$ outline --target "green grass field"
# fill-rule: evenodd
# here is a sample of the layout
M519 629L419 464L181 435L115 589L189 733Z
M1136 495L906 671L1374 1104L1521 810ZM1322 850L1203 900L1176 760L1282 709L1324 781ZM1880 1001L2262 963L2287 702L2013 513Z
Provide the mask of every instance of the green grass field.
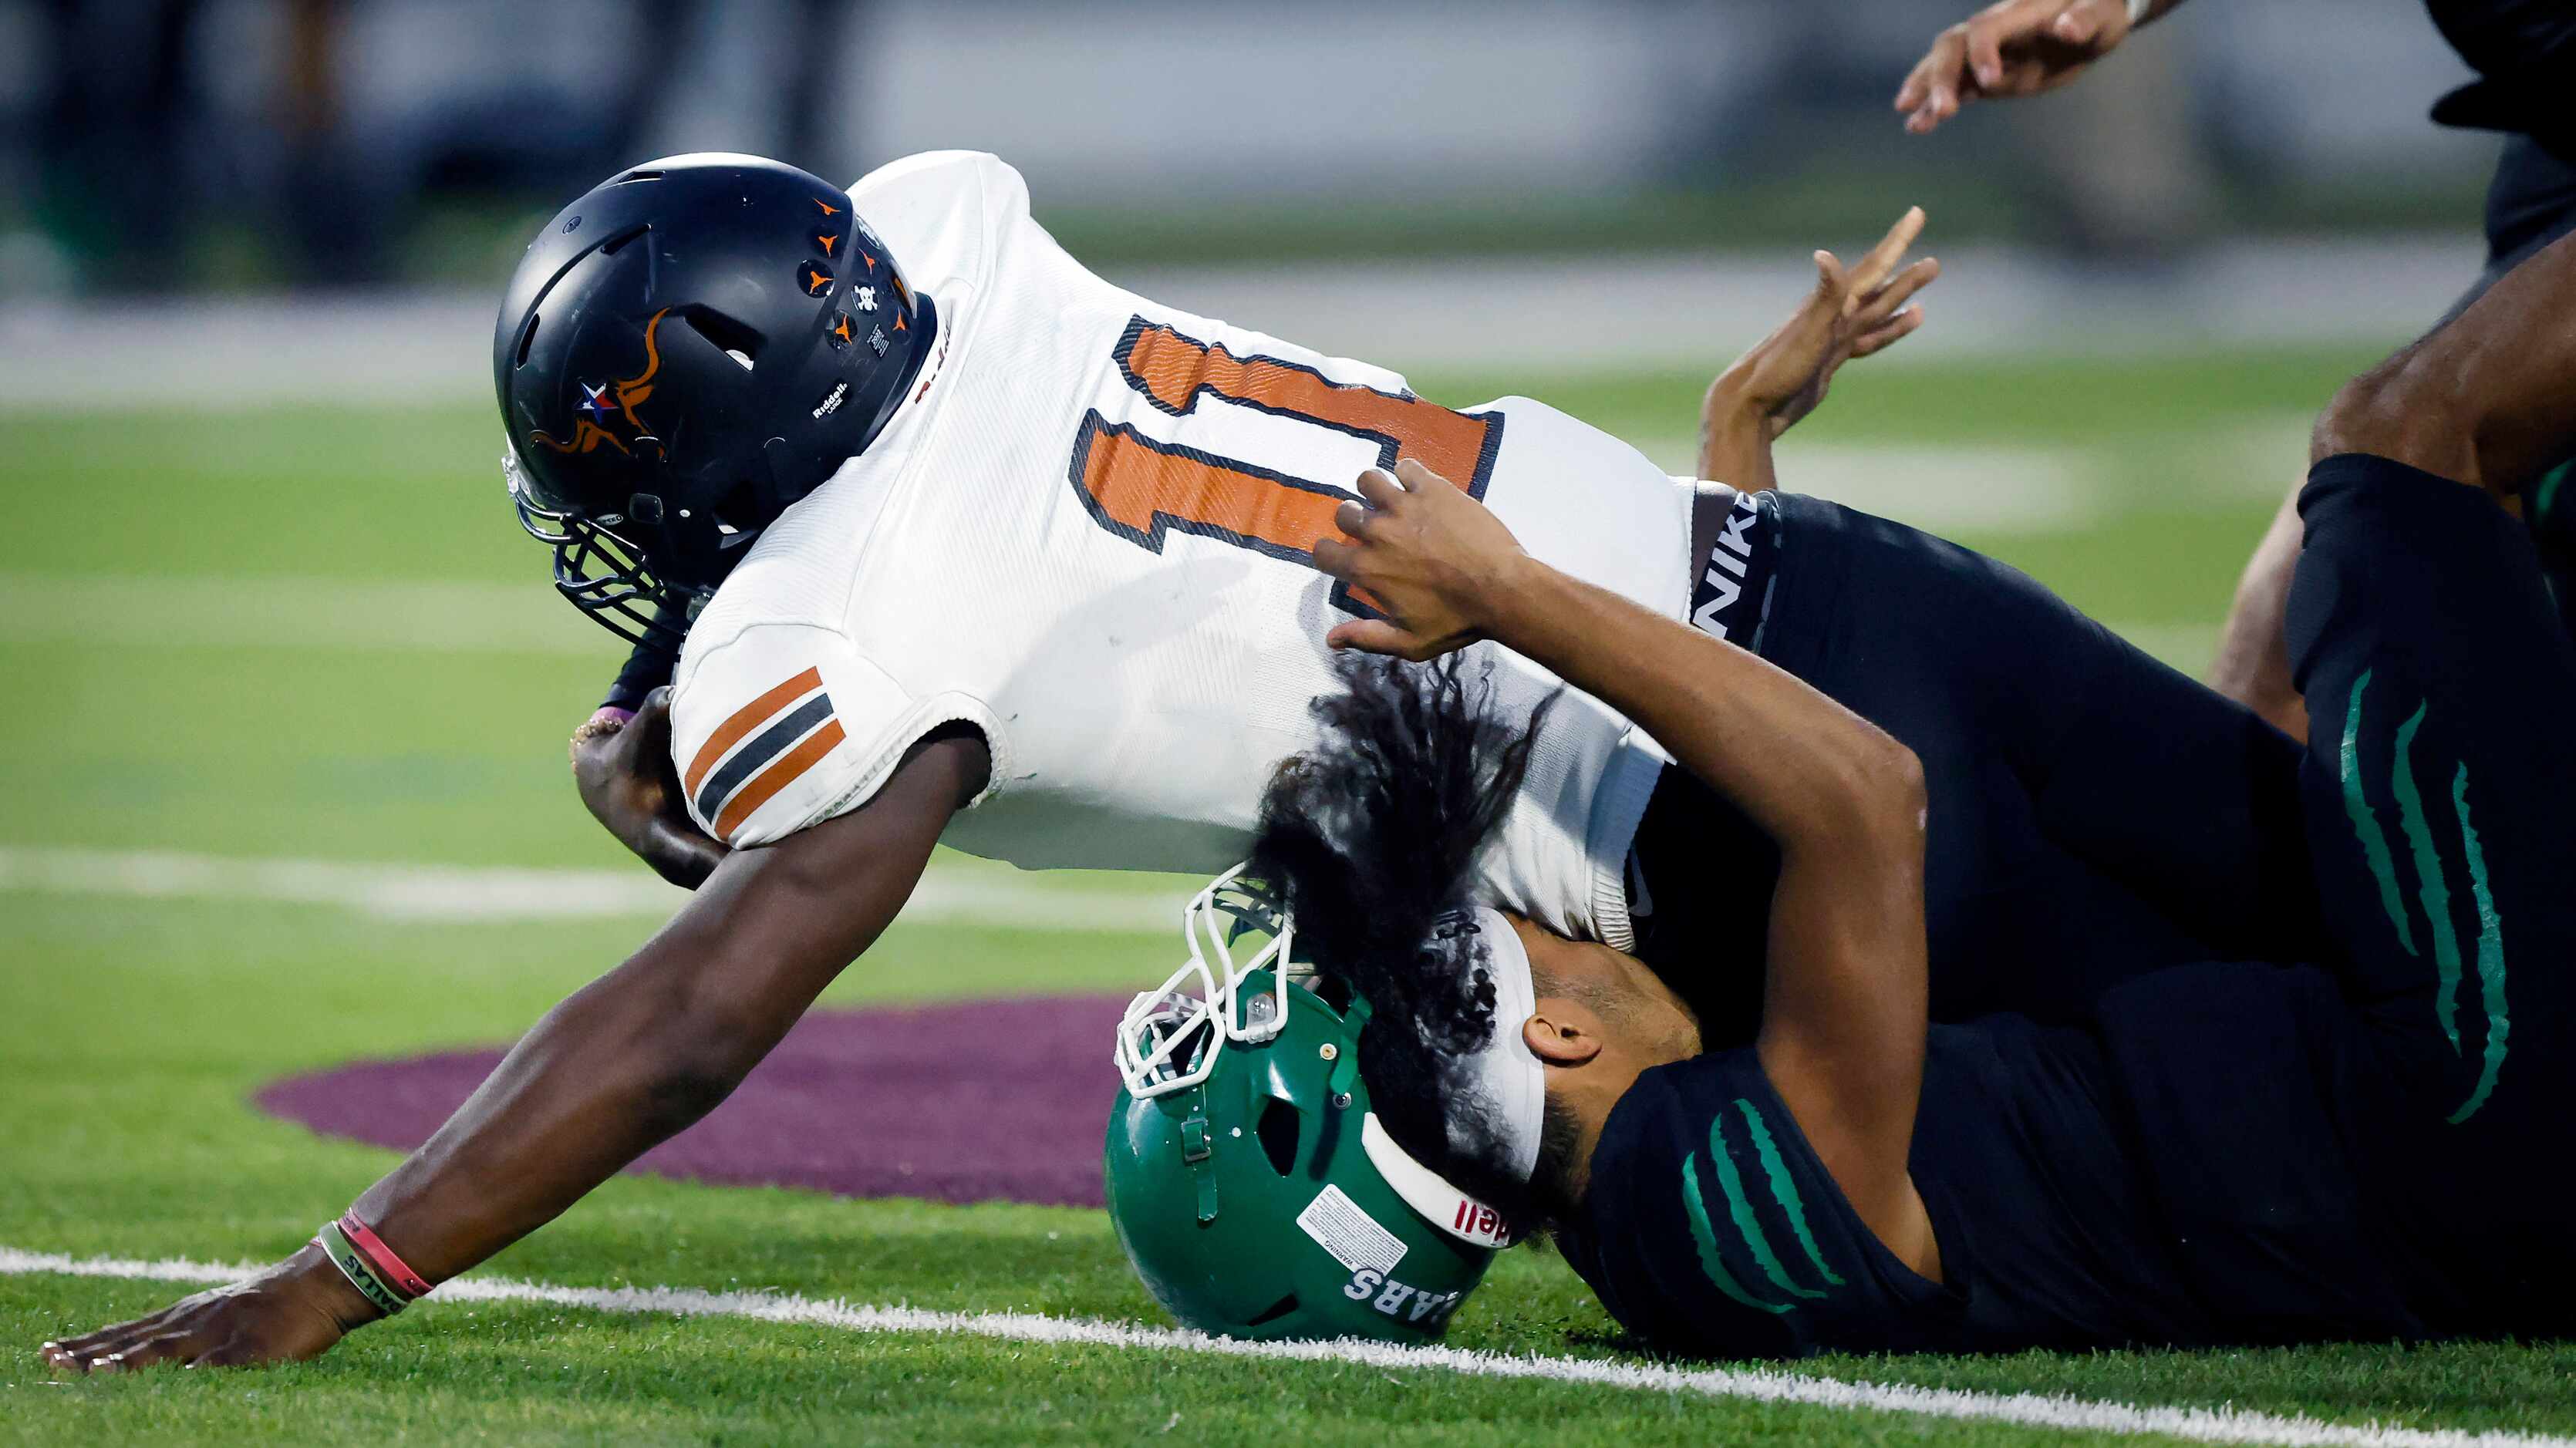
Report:
M0 679L0 851L152 850L349 862L618 867L619 851L581 813L566 780L561 745L618 655L540 586L541 557L503 507L488 418L461 410L0 418ZM243 1375L49 1381L35 1345L158 1305L170 1285L24 1272L0 1277L0 1440L27 1441L1070 1441L1278 1436L1311 1442L1491 1441L1501 1433L1591 1442L2049 1442L2063 1431L1603 1386L1097 1346L1075 1347L527 1304L431 1303L306 1367ZM247 1095L279 1075L354 1058L503 1041L639 941L649 921L387 922L332 905L84 894L18 880L0 894L0 1249L128 1258L264 1259L291 1249L391 1161L255 1113ZM1998 526L1967 537L2031 568L2088 607L2187 659L2221 612L2237 566L2302 460L2284 429L2367 356L2289 355L1916 368L1849 377L1812 429L1836 457L1882 458L1901 494L1914 448L1953 458L1924 487L1974 488L1981 451L2058 459L2092 500L2060 526ZM485 1271L553 1284L759 1290L936 1308L1159 1323L1097 1211L995 1206L955 1208L621 1178ZM2457 1428L2576 1434L2576 1349L2482 1344L2440 1348L1818 1361L1797 1371L1855 1380ZM835 1003L1140 987L1171 952L1162 937L919 923L900 927L830 992ZM1557 1260L1514 1252L1458 1316L1453 1344L1553 1356L1620 1357L1610 1322ZM1699 377L1427 379L1446 401L1525 390L1637 438L1687 434ZM1172 891L1171 880L1049 879L1066 891Z

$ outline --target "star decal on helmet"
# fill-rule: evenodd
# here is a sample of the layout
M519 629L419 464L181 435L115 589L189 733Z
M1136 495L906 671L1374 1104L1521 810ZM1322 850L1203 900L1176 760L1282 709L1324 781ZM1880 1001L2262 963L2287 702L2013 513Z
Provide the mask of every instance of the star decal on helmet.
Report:
M530 441L559 453L589 454L604 445L631 456L630 444L650 444L659 452L660 440L634 410L646 402L654 391L653 381L661 365L656 332L670 308L653 313L644 330L645 366L637 375L603 384L577 383L585 396L576 406L575 428L571 441L560 441L542 430L531 430ZM633 434L622 439L609 429L620 416Z

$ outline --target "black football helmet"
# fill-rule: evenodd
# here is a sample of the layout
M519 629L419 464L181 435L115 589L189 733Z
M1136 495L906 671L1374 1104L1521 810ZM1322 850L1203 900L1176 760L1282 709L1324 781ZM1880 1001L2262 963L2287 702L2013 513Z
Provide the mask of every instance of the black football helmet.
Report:
M751 156L707 153L673 157L619 173L560 212L531 243L508 287L494 334L495 384L509 442L508 487L524 527L553 548L556 588L619 636L675 650L688 619L763 529L876 438L922 366L937 328L930 297L916 295L844 190L797 168Z

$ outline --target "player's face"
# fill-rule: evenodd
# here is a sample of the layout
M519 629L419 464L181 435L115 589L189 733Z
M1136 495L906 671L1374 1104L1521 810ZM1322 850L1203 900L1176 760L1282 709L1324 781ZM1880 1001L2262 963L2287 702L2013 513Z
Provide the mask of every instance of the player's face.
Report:
M1516 917L1513 923L1528 953L1538 1010L1522 1031L1532 1050L1551 1067L1551 1091L1561 1082L1587 1096L1605 1092L1613 1099L1644 1070L1697 1055L1702 1047L1697 1019L1680 998L1637 958L1598 943L1566 939ZM1570 1078L1574 1072L1586 1073L1578 1084Z

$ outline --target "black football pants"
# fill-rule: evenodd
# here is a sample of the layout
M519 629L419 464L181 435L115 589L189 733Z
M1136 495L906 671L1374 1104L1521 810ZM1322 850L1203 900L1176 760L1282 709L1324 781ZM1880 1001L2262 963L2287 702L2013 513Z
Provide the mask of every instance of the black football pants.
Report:
M2290 601L2288 643L2313 724L2301 778L2324 912L2340 948L2330 956L2350 1010L2335 1063L2335 1101L2374 1175L2399 1199L2413 1236L2446 1247L2459 1283L2523 1284L2502 1297L2530 1296L2576 1276L2564 1225L2571 1175L2569 1109L2576 1106L2576 755L2567 748L2567 721L2576 718L2576 649L2558 623L2528 533L2479 491L2376 457L2346 455L2319 462L2300 501L2308 535Z
M2105 988L2151 968L2214 959L2305 959L2322 946L2297 786L2299 748L2245 709L2142 653L2017 570L1913 529L1807 496L1770 494L1762 529L1772 577L1757 629L1734 628L1757 652L1888 730L1922 757L1930 800L1926 890L1935 1019L1962 1020L2000 1009L2060 1020L2080 1017ZM1639 829L1634 862L1640 954L1699 1008L1711 1042L1748 1038L1758 1019L1762 947L1774 861L1765 839L1711 791L1669 768Z

